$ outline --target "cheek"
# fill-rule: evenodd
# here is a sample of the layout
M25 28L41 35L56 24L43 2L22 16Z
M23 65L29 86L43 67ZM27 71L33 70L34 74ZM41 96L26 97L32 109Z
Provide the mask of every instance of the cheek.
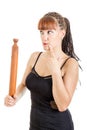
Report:
M58 45L59 39L60 38L54 37L51 41L51 43L54 47Z

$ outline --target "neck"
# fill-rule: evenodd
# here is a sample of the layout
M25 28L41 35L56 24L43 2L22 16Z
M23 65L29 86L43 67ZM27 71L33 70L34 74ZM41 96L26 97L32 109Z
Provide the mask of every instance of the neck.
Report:
M66 56L65 55L63 51L58 49L59 50L56 49L54 50L53 50L52 54L53 52L53 54L56 58L56 59L60 60L58 59L62 59ZM47 53L50 57L51 55L50 56L51 52L49 51L47 51Z

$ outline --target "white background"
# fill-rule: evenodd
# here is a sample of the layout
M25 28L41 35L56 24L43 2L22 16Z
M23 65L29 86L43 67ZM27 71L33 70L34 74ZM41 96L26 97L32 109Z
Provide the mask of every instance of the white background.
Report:
M29 124L30 102L30 95L29 91L26 91L25 95L21 99L14 107L8 107L4 106L4 99L5 97L8 93L9 86L10 72L11 49L13 42L13 38L17 38L19 39L18 44L19 48L18 67L17 86L19 84L21 80L28 60L30 55L33 51L38 51L42 50L42 47L38 30L37 29L38 20L46 13L50 11L54 11L58 12L64 16L69 18L69 19L71 23L71 28L75 50L75 51L81 60L81 62L80 63L83 69L83 72L80 71L80 77L81 85L78 83L74 96L70 105L70 111L71 111L75 127L75 130L86 130L87 128L87 120L86 122L87 116L87 82L86 78L87 70L86 46L87 42L87 21L86 8L87 8L86 4L86 0L42 0L31 0L31 2L28 0L0 0L0 130L29 130Z

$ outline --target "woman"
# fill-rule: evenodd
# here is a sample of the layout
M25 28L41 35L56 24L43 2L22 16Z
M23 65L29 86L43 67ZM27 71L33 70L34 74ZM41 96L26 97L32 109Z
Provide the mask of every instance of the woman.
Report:
M65 18L56 12L50 12L46 14L40 19L40 20L38 24L38 30L39 28L43 47L45 51L43 52L34 52L31 56L29 60L22 80L20 85L18 87L16 93L14 97L6 96L5 100L5 104L8 106L13 106L16 102L18 98L23 91L26 86L30 91L31 93L31 103L30 126L30 130L74 130L74 126L73 124L72 117L68 109L68 107L72 99L78 80L78 72L79 68L78 61L79 59L74 52L73 43L71 34L70 29L70 24L67 18Z

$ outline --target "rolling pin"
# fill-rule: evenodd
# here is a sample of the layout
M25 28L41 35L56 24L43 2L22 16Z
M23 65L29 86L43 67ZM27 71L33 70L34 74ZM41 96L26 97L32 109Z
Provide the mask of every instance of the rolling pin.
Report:
M18 39L13 39L14 45L13 43L12 48L11 61L10 74L9 90L9 95L13 97L14 97L14 95L16 91L16 85L17 75L18 61L18 44L17 46Z

